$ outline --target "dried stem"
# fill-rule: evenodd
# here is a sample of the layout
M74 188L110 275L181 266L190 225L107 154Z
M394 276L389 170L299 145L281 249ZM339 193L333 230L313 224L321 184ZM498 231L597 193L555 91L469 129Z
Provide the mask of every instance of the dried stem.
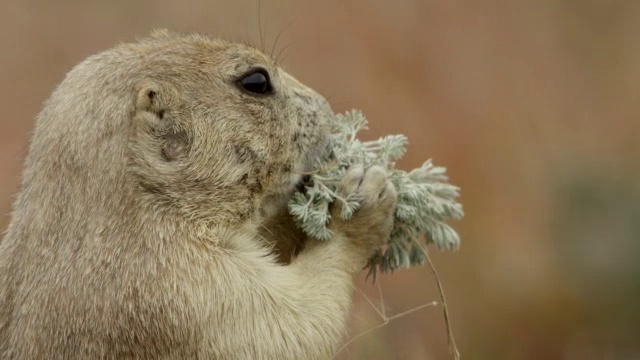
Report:
M460 360L460 354L455 343L455 341L449 317L448 308L443 288L437 272L428 254L427 250L423 248L419 242L414 239L414 241L423 253L434 277L437 285L443 306L443 312L447 331L449 351L452 360Z

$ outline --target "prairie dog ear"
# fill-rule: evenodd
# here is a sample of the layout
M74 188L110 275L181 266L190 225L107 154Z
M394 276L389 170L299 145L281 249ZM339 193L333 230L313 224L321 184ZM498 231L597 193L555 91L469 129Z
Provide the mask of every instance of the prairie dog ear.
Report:
M137 95L136 102L136 112L157 112L161 106L159 97L160 93L160 86L154 82L146 81L138 85Z
M150 113L155 114L158 120L162 120L168 111L177 111L181 106L181 102L178 93L174 87L168 84L163 84L152 81L146 80L137 85L137 92L135 104L135 109L136 113Z
M173 161L187 154L190 147L190 142L189 131L185 126L185 122L180 115L180 107L181 103L177 93L172 86L149 81L144 81L138 85L135 103L136 123L136 127L151 137L150 143L155 143L159 152L166 161Z

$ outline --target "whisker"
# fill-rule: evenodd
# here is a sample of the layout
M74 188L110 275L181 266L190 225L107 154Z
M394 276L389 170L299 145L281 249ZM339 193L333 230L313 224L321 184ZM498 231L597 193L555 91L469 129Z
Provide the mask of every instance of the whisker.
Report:
M264 45L265 41L263 35L262 29L261 10L261 0L258 0L258 11L259 33L261 45L261 51L264 52Z
M300 39L296 40L295 40L286 45L282 48L281 49L275 59L274 61L279 67L279 59L285 50L293 45L297 44L300 40Z
M296 20L296 17L295 17L289 21L278 33L275 40L270 53L269 56L273 58L273 54L277 46L279 40L284 31Z

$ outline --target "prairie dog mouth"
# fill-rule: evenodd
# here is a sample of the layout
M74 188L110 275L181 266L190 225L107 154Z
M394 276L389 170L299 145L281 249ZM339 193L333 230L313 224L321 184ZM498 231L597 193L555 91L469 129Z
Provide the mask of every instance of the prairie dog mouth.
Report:
M307 194L306 193L306 188L312 186L313 186L313 180L310 174L304 174L300 179L296 185L295 190L299 192Z
M319 166L321 161L334 158L334 152L330 145L328 138L324 143L308 153L304 165L295 182L294 189L300 192L306 193L306 187L313 186L312 172Z
M263 201L261 212L263 216L268 217L275 216L286 210L289 201L295 192L299 191L302 192L306 192L306 186L311 186L312 178L309 171L305 172L296 172L289 177L289 180L282 185L281 190L266 196Z
M313 182L311 174L317 167L322 160L326 158L330 158L333 153L333 149L331 149L328 136L325 141L320 142L306 153L302 161L285 182L281 185L280 189L265 198L261 209L263 216L274 216L287 209L287 205L292 196L297 192L306 193L307 186L313 186Z

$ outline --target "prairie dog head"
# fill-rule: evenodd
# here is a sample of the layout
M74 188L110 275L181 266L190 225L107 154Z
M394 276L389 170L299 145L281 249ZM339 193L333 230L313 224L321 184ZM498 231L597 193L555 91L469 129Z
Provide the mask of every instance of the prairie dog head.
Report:
M157 31L152 37L122 48L130 56L139 57L135 80L127 90L133 105L128 152L128 170L138 183L145 199L158 206L162 206L192 218L238 221L260 213L269 216L284 206L288 195L324 149L331 110L324 98L299 82L276 65L273 60L252 47L193 35L177 35ZM112 69L116 74L122 70Z

